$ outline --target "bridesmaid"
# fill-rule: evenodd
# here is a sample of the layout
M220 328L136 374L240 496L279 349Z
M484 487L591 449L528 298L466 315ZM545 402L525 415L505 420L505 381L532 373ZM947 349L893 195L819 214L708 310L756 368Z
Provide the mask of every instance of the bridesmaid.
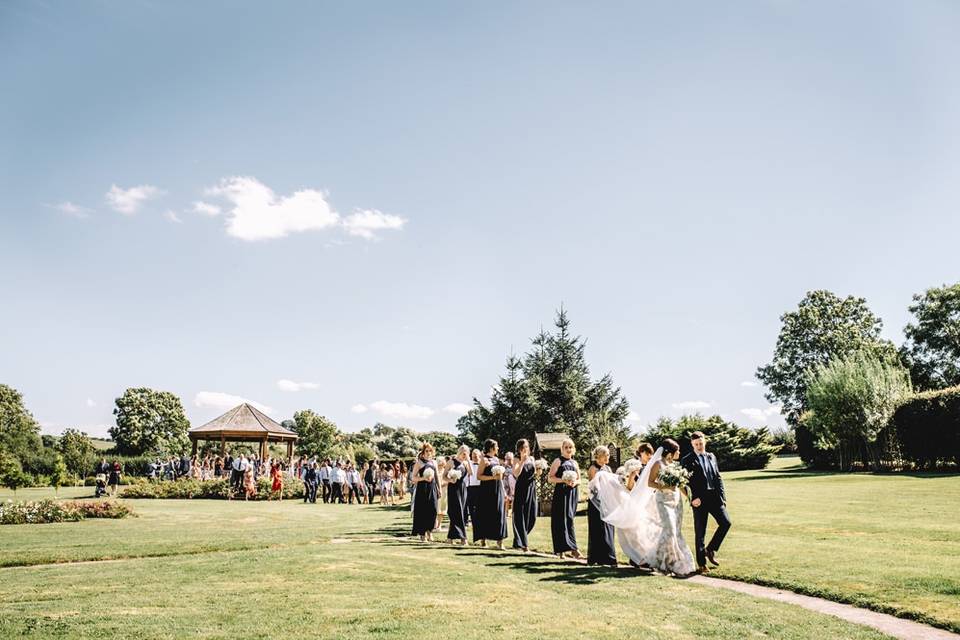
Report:
M480 482L477 507L479 526L475 525L475 532L479 529L479 538L482 546L486 546L486 540L496 540L498 549L503 550L503 540L507 536L504 494L502 476L496 476L492 474L491 469L500 464L497 457L498 451L498 444L496 440L488 439L484 443L484 453L478 464L477 478Z
M438 511L438 471L434 459L434 447L429 443L423 443L413 469L412 479L416 489L414 493L413 522L412 535L419 535L421 541L427 540L432 541L432 533L436 522ZM428 469L433 471L432 477L428 479L423 475Z
M562 558L567 551L575 558L579 559L583 558L577 547L574 523L578 500L578 487L580 479L579 466L573 458L575 451L574 442L568 438L561 443L561 456L554 460L548 475L548 482L554 485L551 513L551 528L554 552ZM576 478L568 481L563 479L564 472L573 472Z
M448 481L447 488L447 506L449 523L448 536L448 541L459 540L461 545L465 545L467 541L466 526L467 504L466 491L467 483L472 471L468 460L471 449L466 445L461 445L456 455L450 458L444 473L454 470L461 472L461 478L455 482Z
M528 552L528 536L535 526L538 513L535 478L539 475L530 452L530 445L528 439L521 439L516 443L517 457L513 471L516 482L514 492L513 515L513 548Z
M591 494L591 498L588 502L588 557L587 561L589 565L617 565L616 553L614 547L614 526L603 521L601 514ZM591 481L599 471L611 471L608 464L610 452L606 446L597 446L593 452L593 461L588 470L588 477Z

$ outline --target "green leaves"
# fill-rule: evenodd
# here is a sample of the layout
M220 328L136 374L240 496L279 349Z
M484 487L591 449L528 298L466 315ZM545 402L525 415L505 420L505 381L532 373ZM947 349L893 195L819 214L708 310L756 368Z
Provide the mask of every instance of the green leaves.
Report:
M901 350L901 354L910 371L914 385L921 390L940 389L960 384L960 282L953 285L927 289L922 295L913 296L914 304L908 308L917 320L907 325L904 330L906 341Z
M113 412L116 417L116 425L110 428L110 435L116 444L115 448L118 453L130 455L182 453L188 449L187 432L190 426L183 409L180 399L172 393L145 388L128 388L121 397L116 399L116 407Z

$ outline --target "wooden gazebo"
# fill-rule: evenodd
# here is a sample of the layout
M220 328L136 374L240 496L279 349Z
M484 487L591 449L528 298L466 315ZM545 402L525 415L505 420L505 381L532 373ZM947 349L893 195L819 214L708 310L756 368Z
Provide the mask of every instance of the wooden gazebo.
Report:
M284 427L248 403L243 403L204 425L190 429L187 434L192 442L192 455L196 455L199 441L220 441L221 454L226 451L226 441L260 442L260 458L266 457L269 442L287 442L287 459L292 458L294 444L299 437L296 433Z
M561 447L562 442L569 437L566 433L549 432L547 433L535 433L533 454L537 457L546 457L546 452L551 451L559 451Z

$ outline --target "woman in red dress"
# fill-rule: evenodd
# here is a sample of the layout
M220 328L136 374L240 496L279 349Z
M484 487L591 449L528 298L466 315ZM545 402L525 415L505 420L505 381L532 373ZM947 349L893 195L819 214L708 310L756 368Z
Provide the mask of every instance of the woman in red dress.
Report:
M274 464L271 469L272 492L278 495L279 501L282 501L283 485L283 481L280 466L279 464Z

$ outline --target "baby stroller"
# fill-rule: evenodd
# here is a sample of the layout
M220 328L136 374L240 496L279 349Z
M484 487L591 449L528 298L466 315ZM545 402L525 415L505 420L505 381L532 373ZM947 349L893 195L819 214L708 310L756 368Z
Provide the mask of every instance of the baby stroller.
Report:
M96 482L95 497L99 498L106 495L106 484L107 480L105 474L96 474L95 480Z

